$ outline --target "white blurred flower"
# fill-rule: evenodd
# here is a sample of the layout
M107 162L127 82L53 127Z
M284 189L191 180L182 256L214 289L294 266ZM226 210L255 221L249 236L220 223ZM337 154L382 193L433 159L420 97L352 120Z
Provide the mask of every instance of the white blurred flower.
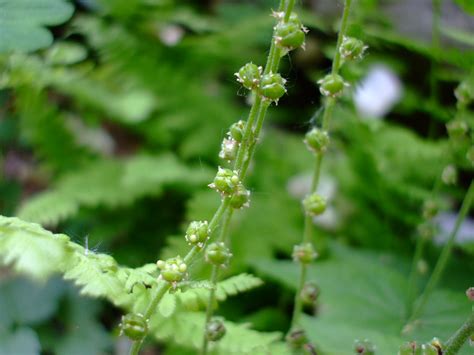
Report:
M386 115L400 99L402 94L402 85L396 74L389 68L381 64L377 64L372 67L366 76L358 85L354 93L354 103L359 114L363 117L380 118Z
M443 212L438 215L435 220L438 226L438 232L434 239L434 242L439 245L445 244L448 239L450 234L454 228L457 216L457 214L452 212ZM474 219L470 218L466 218L461 225L456 238L455 243L458 244L474 243Z
M180 42L184 35L184 29L180 26L172 24L168 25L167 25L160 29L159 33L159 37L160 39L163 43L164 44L168 46L174 46L178 44Z

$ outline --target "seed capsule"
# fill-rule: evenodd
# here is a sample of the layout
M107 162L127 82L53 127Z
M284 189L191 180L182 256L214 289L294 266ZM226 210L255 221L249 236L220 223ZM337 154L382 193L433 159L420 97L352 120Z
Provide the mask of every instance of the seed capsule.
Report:
M457 100L461 103L467 105L474 100L474 84L471 79L471 82L467 81L465 81L461 82L454 92Z
M442 181L447 185L455 185L457 181L458 176L456 168L454 165L448 165L443 169L442 176Z
M237 172L229 169L224 169L219 167L216 175L213 181L209 186L217 191L222 195L231 195L237 188L240 182L240 180Z
M315 216L321 215L326 209L326 201L323 197L316 193L307 196L303 201L303 206L305 211L308 215Z
M303 303L304 304L308 306L312 306L314 307L318 297L320 293L320 291L318 287L315 283L310 282L306 282L301 291L301 292L300 296Z
M275 43L280 47L288 51L295 49L304 45L305 39L305 33L301 25L293 22L283 23L285 22L280 22L275 28L275 36L274 34Z
M446 126L449 135L451 139L457 140L463 138L467 133L469 128L468 127L467 123L463 120L459 119L456 119L446 124Z
M304 243L299 245L295 245L293 251L292 255L293 259L295 262L299 262L303 264L308 264L312 262L318 255L314 249L313 245L310 243Z
M304 141L308 149L313 152L319 154L326 152L328 146L330 142L330 139L327 131L322 130L317 128L312 128L305 136Z
M282 78L280 74L276 73L276 74L271 73L263 76L260 84L260 88L262 95L266 98L271 101L278 101L286 92L285 86L286 80Z
M474 287L471 287L466 290L466 295L470 301L474 301Z
M436 201L432 199L429 199L424 202L423 208L423 212L422 213L424 218L428 220L433 218L438 214L439 208L437 201Z
M262 67L258 67L258 66L252 63L248 63L242 67L235 75L237 77L237 81L243 85L246 88L250 90L256 89L259 85L261 79Z
M223 242L218 242L212 243L207 247L205 254L205 258L206 262L210 263L217 266L226 267L230 261L232 254L228 248L227 248Z
M334 74L329 74L322 79L317 82L320 86L320 91L322 95L334 98L341 96L344 90L345 86L347 86L342 77L338 75Z
M306 334L304 330L299 328L294 328L296 329L292 329L286 336L285 339L289 346L294 349L301 349L308 341Z
M242 184L239 184L239 185L236 190L233 194L230 200L230 206L236 209L240 209L245 208L250 206L250 191L245 188Z
M245 123L243 120L239 120L239 121L233 124L230 128L228 135L234 140L240 143L242 140L244 135L245 127Z
M364 43L364 42L358 39L351 37L344 37L343 41L340 47L340 53L345 60L359 60L363 58L365 52L368 47Z
M129 338L134 341L139 341L143 339L146 335L148 331L148 325L147 321L142 314L129 314L122 316L121 323L120 322L121 333L126 335Z
M218 341L223 338L226 333L226 328L221 318L216 317L212 319L206 324L206 336L209 341Z

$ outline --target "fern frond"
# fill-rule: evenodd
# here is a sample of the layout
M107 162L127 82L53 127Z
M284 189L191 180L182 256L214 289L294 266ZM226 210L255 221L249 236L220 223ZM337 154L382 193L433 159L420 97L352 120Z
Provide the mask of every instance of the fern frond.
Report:
M195 349L199 349L201 345L205 320L205 314L192 312L176 312L173 316L163 321L158 317L152 318L150 326L156 338L163 340L170 340L179 345ZM220 341L215 344L211 352L215 354L249 354L268 353L270 347L281 338L281 333L264 333L256 331L250 329L248 324L239 324L225 321L226 330L226 334Z
M170 154L165 154L157 157L147 156L136 156L127 160L103 160L90 164L85 168L64 177L56 184L56 188L39 194L25 203L17 213L20 218L30 221L48 225L55 225L77 213L83 207L93 208L99 206L105 206L111 208L132 204L136 200L144 196L160 194L165 185L170 185L179 183L183 184L200 185L211 179L212 174L210 170L203 168L196 170L183 164L174 156Z
M0 216L0 259L5 264L12 264L17 271L30 275L41 280L45 280L52 274L60 271L64 264L72 254L69 248L69 237L61 234L53 234L43 229L38 225L25 222L17 218L9 218Z
M263 281L259 278L247 273L241 273L243 274L236 275L218 283L216 291L216 297L219 301L223 301L227 299L227 297L232 296L245 292L263 285Z

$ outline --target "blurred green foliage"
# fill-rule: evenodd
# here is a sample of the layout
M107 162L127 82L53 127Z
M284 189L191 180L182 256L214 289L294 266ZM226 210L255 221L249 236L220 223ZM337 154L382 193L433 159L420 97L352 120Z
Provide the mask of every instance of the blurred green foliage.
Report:
M234 72L249 60L261 65L265 58L272 25L268 10L277 5L272 1L83 0L74 2L48 0L44 3L61 9L49 19L30 8L21 15L32 18L31 23L14 27L0 14L1 49L0 104L0 214L18 217L65 234L84 248L53 243L45 230L27 225L19 232L7 217L0 222L2 256L8 263L17 259L16 269L44 279L40 284L24 279L5 266L0 275L0 354L77 354L126 353L127 344L117 335L121 312L107 302L86 297L108 298L114 305L131 310L130 294L146 295L146 289L155 285L153 264L159 258L171 257L188 250L183 235L189 220L210 218L219 202L218 195L206 188L218 164L217 151L229 125L246 116L249 101L232 77ZM306 331L323 354L349 354L355 338L370 338L382 354L394 353L403 339L426 341L435 336L445 339L458 327L471 309L461 293L474 282L474 236L456 245L456 257L422 319L420 328L400 335L406 318L407 276L423 201L428 198L444 166L454 160L460 172L459 184L441 189L444 210L455 212L473 175L464 153L470 142L450 143L444 125L456 116L456 100L452 91L473 69L474 53L469 35L460 29L442 29L443 35L455 41L440 49L398 33L381 10L381 1L359 0L349 34L362 38L370 47L366 61L343 68L354 89L375 63L384 63L398 75L404 84L403 97L384 121L359 116L348 94L335 112L332 146L322 173L334 191L329 201L336 212L332 221L319 225L321 260L311 267L310 274L322 290L316 318L305 318ZM233 262L224 272L228 288L221 293L219 312L229 320L228 333L216 351L223 354L268 351L273 354L288 353L280 339L289 324L297 269L289 262L292 246L301 239L303 216L300 201L313 163L302 141L304 132L319 119L319 93L315 81L328 71L335 43L334 21L314 13L306 5L301 18L310 31L306 51L298 51L284 63L284 74L290 82L289 92L271 112L251 170L252 208L238 213L231 227ZM165 299L151 325L156 341L145 344L150 353L192 354L200 344L207 287L202 283L188 292ZM59 278L46 279L57 272L63 272L67 258L80 258L81 272L69 271L65 278L75 280L82 290ZM210 268L200 261L190 266L194 280L207 279ZM76 9L69 22L51 29L55 41L50 47L50 34L43 27L66 21L72 4ZM136 274L135 282L104 274L108 268L119 268L128 277ZM439 244L429 243L426 263L433 265L439 252ZM94 272L105 278L94 284L83 278L84 273L94 279ZM439 94L433 97L429 87L434 76ZM467 12L473 13L469 1L456 1ZM474 115L466 110L465 119L473 129ZM13 34L3 43L5 25ZM12 1L0 0L0 10L7 6ZM251 322L258 331L250 330L244 322ZM244 290L249 293L226 299ZM146 299L134 306L140 310ZM265 281L250 275L254 271Z

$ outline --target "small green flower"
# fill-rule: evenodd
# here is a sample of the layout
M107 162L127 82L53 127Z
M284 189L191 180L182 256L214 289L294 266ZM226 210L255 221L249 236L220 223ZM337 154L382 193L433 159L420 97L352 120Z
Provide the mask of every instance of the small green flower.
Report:
M278 101L286 92L285 86L286 80L282 78L280 74L276 73L276 74L271 73L263 76L260 84L260 88L262 95L266 98L271 101Z
M328 146L330 142L330 139L327 131L316 128L312 128L305 136L304 141L308 149L314 153L320 154L326 152Z
M349 85L344 82L342 77L336 74L328 74L322 79L317 82L320 86L320 91L322 95L334 98L338 97L342 95L345 87Z
M313 193L313 194L307 196L303 201L303 206L305 211L308 215L315 216L321 215L326 209L326 201L322 196L317 193Z
M121 333L126 335L129 338L134 341L139 341L143 339L146 335L148 331L148 323L142 314L136 313L138 314L128 314L122 317L120 325Z
M433 218L438 214L439 210L439 205L437 201L433 199L429 199L424 202L422 214L425 219L428 220Z
M157 261L157 265L160 270L160 277L166 281L174 284L174 286L178 282L183 280L186 276L187 266L179 255L177 257L166 260L167 261L159 260Z
M229 264L232 254L228 248L227 248L223 242L216 242L210 244L207 248L205 254L205 258L206 262L213 264L218 266L225 267Z
M217 191L224 196L231 195L237 188L240 183L238 172L227 169L221 168L219 167L216 175L214 179L213 183L209 184L208 186Z
M246 88L250 90L256 89L259 85L261 78L262 71L262 67L260 67L252 63L248 63L242 67L235 75L237 77L237 81L243 85Z
M456 185L458 176L456 167L453 165L448 165L443 169L442 176L442 181L447 185Z
M202 248L204 244L208 239L210 235L209 225L207 221L192 221L189 225L186 231L185 240L191 245L196 245Z
M310 243L304 243L299 245L295 245L293 251L292 255L293 259L295 262L299 262L303 264L308 264L315 260L318 255L314 249L313 245Z
M358 39L351 37L344 37L341 45L339 50L342 57L346 60L359 60L363 58L364 54L368 47L364 43L364 42Z

